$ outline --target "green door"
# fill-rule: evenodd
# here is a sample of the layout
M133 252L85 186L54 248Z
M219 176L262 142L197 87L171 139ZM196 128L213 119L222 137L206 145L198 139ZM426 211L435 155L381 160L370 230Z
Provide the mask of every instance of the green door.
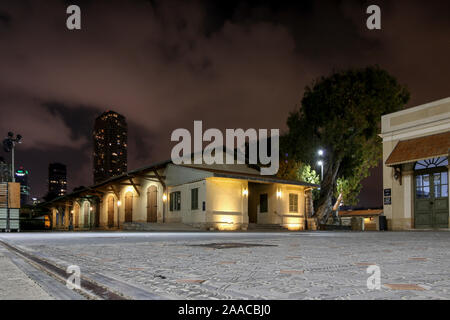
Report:
M415 228L448 228L449 224L448 183L448 171L435 170L422 170L416 172L415 187Z

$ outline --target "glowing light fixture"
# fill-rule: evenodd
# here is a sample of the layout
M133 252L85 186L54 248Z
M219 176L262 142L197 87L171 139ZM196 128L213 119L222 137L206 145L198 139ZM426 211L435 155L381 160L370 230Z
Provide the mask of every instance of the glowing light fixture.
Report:
M164 202L167 201L167 195L164 193L162 198Z
M282 194L282 192L283 191L279 190L277 192L277 198L281 198Z
M243 194L244 196L248 196L248 189L246 188L243 189Z
M120 208L121 205L121 203L120 199L117 203L117 204Z

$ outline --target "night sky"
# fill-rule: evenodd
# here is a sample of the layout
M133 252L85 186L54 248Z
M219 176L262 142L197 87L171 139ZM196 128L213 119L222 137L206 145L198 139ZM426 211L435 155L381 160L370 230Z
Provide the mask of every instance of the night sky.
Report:
M253 1L122 1L0 0L0 135L11 131L24 135L23 144L17 147L16 165L22 165L29 170L33 196L43 196L46 191L47 169L50 162L67 163L69 188L92 184L92 130L95 117L104 111L112 109L126 116L129 128L129 168L133 169L153 162L170 158L170 133L177 128L193 129L193 120L203 120L203 128L278 128L285 130L288 113L298 107L306 85L319 76L344 68L378 64L390 72L412 92L409 107L450 96L450 1L291 1L287 2ZM381 206L382 177L378 168L364 184L360 205ZM82 31L71 31L66 28L66 9L69 4L79 4L82 12ZM380 5L382 13L382 30L372 32L366 28L366 7L371 4Z

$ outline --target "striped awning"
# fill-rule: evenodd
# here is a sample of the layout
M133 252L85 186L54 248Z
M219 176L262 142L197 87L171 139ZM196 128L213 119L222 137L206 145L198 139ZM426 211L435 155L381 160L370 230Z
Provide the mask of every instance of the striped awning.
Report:
M414 162L426 159L445 156L448 156L450 148L450 131L442 133L407 140L399 141L389 156L385 163L388 166L392 166L400 164Z

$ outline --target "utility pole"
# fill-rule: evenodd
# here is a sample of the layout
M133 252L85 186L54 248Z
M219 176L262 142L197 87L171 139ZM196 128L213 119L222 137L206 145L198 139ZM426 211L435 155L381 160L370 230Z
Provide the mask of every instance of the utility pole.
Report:
M14 135L12 132L8 132L8 134L7 138L3 140L3 148L5 152L11 152L11 181L15 183L15 170L14 166L15 158L15 145L21 143L22 138L23 137L19 134L18 133L14 139Z

